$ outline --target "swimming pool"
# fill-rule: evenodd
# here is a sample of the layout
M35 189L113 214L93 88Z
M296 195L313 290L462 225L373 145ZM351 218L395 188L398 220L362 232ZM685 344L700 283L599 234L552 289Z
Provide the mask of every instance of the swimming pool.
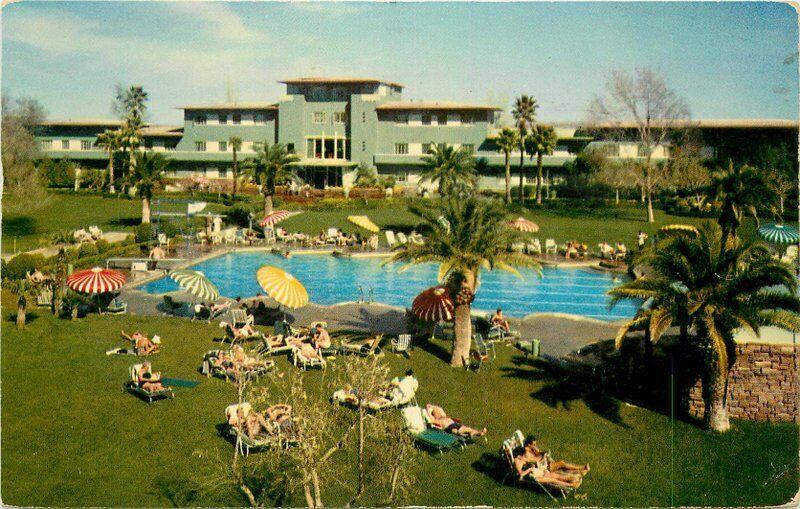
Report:
M414 297L423 290L436 284L437 267L431 264L416 266L398 274L398 265L383 266L383 258L338 258L328 255L297 255L288 259L265 252L242 252L228 254L199 263L191 268L204 272L219 288L222 295L232 298L253 296L263 292L255 278L255 271L263 264L274 265L290 272L306 286L311 302L325 305L370 298L374 301L396 306L409 307ZM479 310L492 310L500 305L509 316L522 317L532 313L566 313L607 320L631 318L639 307L637 302L622 302L609 311L606 292L615 285L610 274L589 269L571 268L544 268L542 279L530 270L522 270L523 281L509 273L497 271L482 271L481 282L473 307ZM162 278L140 287L144 292L159 294L180 289L170 278Z

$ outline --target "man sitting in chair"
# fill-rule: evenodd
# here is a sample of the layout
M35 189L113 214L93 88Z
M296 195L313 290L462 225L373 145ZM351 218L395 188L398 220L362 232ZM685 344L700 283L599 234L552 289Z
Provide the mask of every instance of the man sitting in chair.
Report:
M514 464L516 471L521 479L531 474L535 480L558 487L569 488L577 488L581 485L583 477L590 469L588 463L582 466L568 463L563 461L553 461L548 454L539 450L536 444L536 438L531 436L526 439L523 447L515 453Z
M153 336L152 340L145 335L137 331L130 335L126 334L123 329L121 332L121 336L125 339L132 342L134 345L134 350L137 355L142 356L146 356L159 350L160 341L160 337L156 335Z
M327 355L335 353L332 349L332 342L329 334L321 322L317 322L314 328L314 332L311 338L311 344L320 354Z
M480 430L461 424L459 421L448 416L442 408L436 405L428 404L426 407L426 411L430 417L431 423L435 428L441 429L449 433L468 438L484 436L487 432L487 427Z
M502 308L497 308L496 312L491 318L491 323L494 328L498 328L506 333L510 333L511 331L509 323L505 318L502 312Z
M150 362L144 362L137 374L137 383L140 388L148 392L158 392L164 390L164 387L161 382L161 372L152 372L152 367Z

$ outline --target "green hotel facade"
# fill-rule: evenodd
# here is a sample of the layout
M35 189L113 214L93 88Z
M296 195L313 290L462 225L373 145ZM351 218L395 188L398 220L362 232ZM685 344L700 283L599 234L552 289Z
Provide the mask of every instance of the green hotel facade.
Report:
M445 144L468 148L487 163L479 181L481 188L499 189L504 186L504 155L498 152L494 140L499 130L500 108L495 106L441 101L411 101L402 99L403 84L370 78L313 78L283 79L287 91L275 102L189 104L178 107L184 112L183 125L147 125L143 130L143 149L161 153L171 161L169 177L180 178L201 175L211 179L230 179L233 156L230 137L242 139L240 161L254 156L258 144L280 142L299 157L296 167L298 176L314 188L352 187L356 168L361 163L375 166L380 174L393 175L400 187L418 188L424 156L433 144ZM694 120L693 125L700 134L704 153L709 157L736 157L743 143L789 143L796 151L798 122L790 120L745 120ZM44 122L37 129L36 136L43 154L54 159L69 158L83 169L107 168L108 154L94 144L99 133L122 125L118 120L83 119ZM543 157L543 166L560 169L590 144L603 144L610 157L631 158L642 157L634 137L606 136L603 129L585 129L580 123L561 122L553 124L559 140L553 154ZM654 151L654 159L669 158L669 146ZM520 153L512 153L512 171L516 173ZM535 165L535 160L526 156L524 164L528 170ZM533 172L527 171L529 183Z

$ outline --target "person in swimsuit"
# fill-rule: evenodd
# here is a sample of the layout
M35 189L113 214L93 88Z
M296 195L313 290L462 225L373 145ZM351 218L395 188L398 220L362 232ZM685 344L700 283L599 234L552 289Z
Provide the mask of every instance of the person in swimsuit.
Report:
M157 336L154 336L152 340L145 335L137 331L130 335L126 334L124 330L121 330L121 336L126 340L131 341L134 345L134 349L137 355L142 356L146 356L158 350L159 347L160 337L158 342L156 342Z
M545 453L538 449L535 437L528 437L523 447L515 454L514 461L515 470L521 479L530 474L539 482L545 482L559 487L576 488L580 486L583 477L589 470L588 464L582 466L568 463L563 461L554 461L550 459L549 454Z
M496 313L491 317L491 322L494 327L498 327L502 329L506 332L510 332L510 326L508 322L505 318L502 312L502 308L497 308Z
M444 410L439 406L428 404L426 410L431 418L431 422L434 427L441 429L450 433L464 437L479 437L484 435L488 432L485 427L481 430L476 429L462 424L454 419L448 416Z
M144 362L137 375L137 382L140 388L148 392L157 392L165 389L161 382L161 373L152 371L151 363L147 362Z

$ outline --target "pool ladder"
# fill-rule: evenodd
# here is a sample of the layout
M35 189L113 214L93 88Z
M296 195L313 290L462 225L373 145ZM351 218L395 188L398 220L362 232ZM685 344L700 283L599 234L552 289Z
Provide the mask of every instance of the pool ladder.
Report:
M368 302L365 298L364 288L360 285L358 286L359 298L358 303L365 303L372 304L374 301L374 291L372 287L368 287L368 294L369 298Z

